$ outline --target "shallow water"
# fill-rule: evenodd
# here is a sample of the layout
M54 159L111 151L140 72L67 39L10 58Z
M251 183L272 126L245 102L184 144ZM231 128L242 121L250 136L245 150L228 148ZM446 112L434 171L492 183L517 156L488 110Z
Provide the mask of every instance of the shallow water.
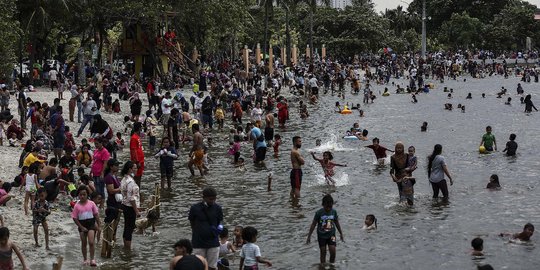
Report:
M166 269L173 253L172 244L180 238L192 238L187 213L191 204L199 201L202 188L209 185L218 188L218 202L224 209L224 224L231 232L235 225L254 226L259 230L258 243L264 256L273 262L273 269L318 269L319 253L314 234L311 245L305 245L306 236L315 212L320 206L323 193L331 193L335 200L346 242L338 242L337 260L332 269L473 269L476 264L489 263L497 269L536 269L540 264L540 253L536 246L538 235L533 236L532 245L511 244L497 236L502 231L519 232L527 221L538 226L540 218L540 195L537 191L540 159L535 149L540 127L537 113L525 115L518 96L514 96L518 78L505 79L499 77L481 80L448 81L444 84L436 83L436 90L418 96L419 103L413 105L409 95L378 96L374 104L361 105L367 117L359 118L358 114L344 115L332 113L337 97L323 96L319 105L309 107L311 116L305 120L298 119L296 104L292 105L291 121L285 130L276 130L282 137L283 143L278 160L273 158L271 149L267 152L266 168L256 167L247 161L245 170L233 168L227 155L228 131L213 133L214 146L209 149L214 162L209 175L202 177L190 177L185 162L187 146L182 149L182 159L176 163L173 191L163 193L160 223L157 236L134 236L134 252L123 252L120 244L114 251L112 260L99 259L101 269ZM374 166L372 150L363 147L371 142L344 141L341 136L355 121L369 130L369 138L379 137L382 145L392 149L396 141L402 141L406 147L414 144L420 165L415 174L415 206L411 209L398 204L398 192L389 175L389 167ZM425 169L426 159L436 143L443 144L443 152L455 183L450 189L450 204L433 203ZM306 160L300 207L293 207L289 201L289 179L291 138L297 134L303 137L302 153ZM333 151L335 162L349 164L346 168L336 167L336 187L325 186L321 166L308 155L310 150L320 153L327 150ZM482 156L478 152L478 146L486 125L491 125L498 142L499 152ZM146 194L153 192L153 183L160 180L157 161L147 157L147 166L141 190ZM64 269L77 269L81 260L79 241L75 238L67 244ZM516 133L519 146L517 158L506 158L501 152L510 133ZM485 257L473 260L469 253L471 240L478 236L484 238ZM374 232L361 231L365 214L376 214L379 229ZM499 192L484 189L492 173L498 174L503 188ZM495 95L502 85L508 88L513 101L513 106L502 105L507 98L497 99ZM445 102L466 104L466 112L442 110ZM443 85L454 89L454 99L448 100L442 91ZM339 102L361 103L361 96L352 96L347 92L347 98ZM539 84L523 84L526 93L534 93ZM268 173L273 172L272 192L266 191ZM250 144L242 144L243 157L250 155ZM428 132L420 133L422 121L429 122ZM238 267L238 257L232 257L233 269ZM473 100L464 100L468 92L473 92ZM384 86L375 86L375 93L383 92ZM315 147L316 138L322 139L322 146ZM117 234L121 242L122 220ZM539 97L533 94L533 101L540 105ZM399 80L400 85L406 85L406 81ZM487 93L483 100L480 93ZM388 86L391 93L395 87Z

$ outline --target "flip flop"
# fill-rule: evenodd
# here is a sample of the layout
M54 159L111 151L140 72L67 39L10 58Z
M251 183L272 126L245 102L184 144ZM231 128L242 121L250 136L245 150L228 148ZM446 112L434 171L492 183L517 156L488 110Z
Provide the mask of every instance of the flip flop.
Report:
M94 267L98 266L97 265L95 260L91 260L90 265L90 266Z

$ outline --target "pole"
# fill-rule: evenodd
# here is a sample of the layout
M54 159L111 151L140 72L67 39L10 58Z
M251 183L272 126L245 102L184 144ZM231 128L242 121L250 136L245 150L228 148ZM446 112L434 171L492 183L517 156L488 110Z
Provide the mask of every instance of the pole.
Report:
M291 65L292 67L291 56L291 40L289 28L289 7L286 5L285 4L286 10L286 55L285 57L287 65Z
M426 0L423 0L422 7L422 42L421 55L422 59L425 59L426 57L426 15Z

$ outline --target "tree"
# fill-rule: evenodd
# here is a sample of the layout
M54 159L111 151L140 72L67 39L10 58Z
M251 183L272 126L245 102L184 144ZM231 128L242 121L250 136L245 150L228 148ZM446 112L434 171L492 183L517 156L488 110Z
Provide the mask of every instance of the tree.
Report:
M477 18L470 17L466 11L460 14L456 13L452 14L451 19L443 24L441 29L441 33L443 33L443 38L446 43L453 46L455 48L469 49L469 45L474 44L480 45L482 39L481 32L483 28L482 22Z
M0 59L3 59L0 62L0 80L10 80L16 58L15 57L15 45L14 41L18 39L19 25L15 18L15 0L2 0L0 3L0 36L2 37L0 40Z

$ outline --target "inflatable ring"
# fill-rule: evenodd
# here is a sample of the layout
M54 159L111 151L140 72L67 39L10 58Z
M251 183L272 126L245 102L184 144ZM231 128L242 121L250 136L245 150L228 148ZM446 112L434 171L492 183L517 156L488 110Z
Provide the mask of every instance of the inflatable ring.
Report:
M345 109L341 111L340 114L350 114L353 112L350 110L345 110Z
M346 140L359 140L357 136L351 135L347 135L349 136L344 136L343 139Z
M390 95L390 93L386 92L381 95L385 97L386 97Z

